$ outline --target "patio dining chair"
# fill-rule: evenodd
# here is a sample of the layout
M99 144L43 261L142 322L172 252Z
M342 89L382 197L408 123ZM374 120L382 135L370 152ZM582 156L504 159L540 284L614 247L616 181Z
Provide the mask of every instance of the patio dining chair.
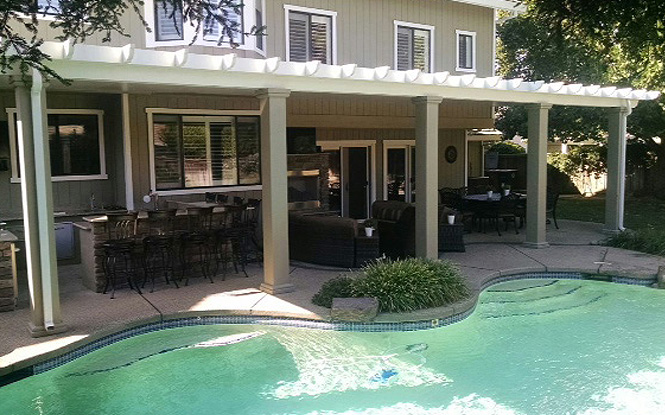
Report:
M206 207L204 208L187 208L188 230L179 236L180 250L180 262L182 267L180 279L185 278L185 286L188 285L190 272L198 265L203 277L209 279L211 283L214 283L210 267L214 245L214 235L211 228L212 215L213 207Z
M143 243L144 279L142 287L143 289L149 277L152 284L150 293L154 291L155 281L156 276L160 274L164 277L166 284L170 284L172 280L177 288L180 288L175 280L175 266L176 250L175 229L174 225L176 212L175 208L170 210L148 211L148 235L143 238Z
M546 199L546 215L551 215L555 225L556 229L560 229L559 228L556 217L556 209L560 194L548 188ZM549 219L547 219L547 223L550 223Z

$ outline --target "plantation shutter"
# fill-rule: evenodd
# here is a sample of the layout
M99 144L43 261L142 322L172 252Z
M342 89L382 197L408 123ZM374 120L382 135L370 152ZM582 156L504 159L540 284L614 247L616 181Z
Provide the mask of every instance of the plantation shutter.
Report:
M311 55L309 60L318 60L325 64L331 63L331 18L325 16L311 15Z
M233 7L226 7L224 12L218 11L214 14L219 15L225 15L228 28L224 28L224 40L231 40L236 43L242 44L244 36L243 37L242 15L236 12ZM221 26L217 18L213 14L208 14L204 21L204 40L213 41L219 41L221 34Z
M397 33L397 70L407 70L411 69L412 44L411 39L411 30L407 28L398 26Z
M308 15L300 13L289 12L289 60L296 62L304 62L308 60L309 53L308 28Z
M159 0L155 2L155 30L156 40L161 41L176 40L180 40L184 39L183 34L183 23L182 8L178 7L175 11L172 3L164 0Z
M413 29L413 60L412 69L419 69L425 72L430 72L430 31L426 30L417 30Z
M228 121L220 122L209 122L211 155L210 153L212 178L214 185L234 185L238 183L237 172L237 145L235 129L233 123L233 118Z
M157 190L179 188L183 186L182 179L181 151L180 142L180 126L179 117L175 115L155 115L153 118L153 141L155 177Z

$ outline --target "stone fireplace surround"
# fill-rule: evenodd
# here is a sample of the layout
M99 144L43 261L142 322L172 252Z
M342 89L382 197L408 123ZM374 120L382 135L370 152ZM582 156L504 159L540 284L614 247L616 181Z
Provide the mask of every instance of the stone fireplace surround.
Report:
M310 154L289 154L287 157L287 167L289 171L296 171L319 170L319 174L318 178L319 188L320 210L329 210L329 190L328 181L329 159L330 155L327 153L312 153Z

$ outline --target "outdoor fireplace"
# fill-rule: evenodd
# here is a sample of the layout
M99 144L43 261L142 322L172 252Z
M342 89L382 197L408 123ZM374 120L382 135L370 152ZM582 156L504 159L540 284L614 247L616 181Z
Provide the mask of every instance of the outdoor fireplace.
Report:
M288 173L288 204L290 210L311 209L316 209L321 206L319 178L320 172L319 168L309 170L290 170Z

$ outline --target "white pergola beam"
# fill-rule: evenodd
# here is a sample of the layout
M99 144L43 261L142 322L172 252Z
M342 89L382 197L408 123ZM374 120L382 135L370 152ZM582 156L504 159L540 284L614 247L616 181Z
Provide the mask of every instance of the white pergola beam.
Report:
M526 82L519 78L506 80L495 77L479 78L474 74L451 76L448 72L428 73L413 70L407 71L394 70L387 66L364 68L353 65L326 65L317 61L303 62L283 62L277 57L262 59L242 58L232 54L221 56L191 54L183 50L173 52L137 49L130 45L119 47L80 45L73 46L70 42L46 42L42 49L53 56L52 68L64 77L71 79L103 82L172 85L199 87L245 89L251 90L280 87L296 92L412 97L417 96L435 96L441 99L599 107L626 107L628 100L656 99L659 95L658 91L634 90L630 88L602 87L597 85L567 84L560 82L545 83L541 81Z

